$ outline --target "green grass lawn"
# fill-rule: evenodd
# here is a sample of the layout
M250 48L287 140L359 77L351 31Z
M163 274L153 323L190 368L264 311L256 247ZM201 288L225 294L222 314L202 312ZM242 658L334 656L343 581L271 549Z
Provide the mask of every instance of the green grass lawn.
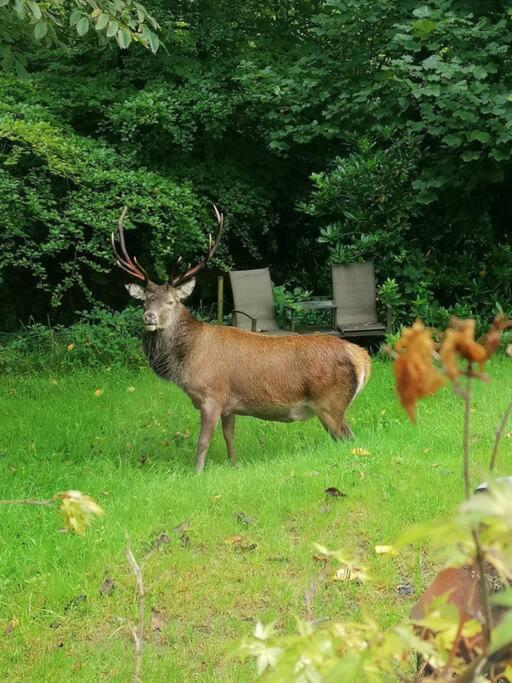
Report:
M451 512L462 498L461 457L462 405L447 389L419 406L417 427L408 422L396 399L390 363L375 362L373 377L351 410L351 424L357 437L353 443L333 444L317 421L287 425L238 417L236 442L240 465L233 469L227 462L220 428L210 448L205 472L199 477L194 472L198 414L180 390L153 377L148 370L79 371L62 377L43 376L0 379L0 498L46 497L64 489L78 489L94 497L107 512L83 537L59 532L60 520L51 509L34 507L0 507L0 681L129 681L133 672L133 645L121 619L135 615L134 583L123 553L127 535L139 560L163 531L171 539L143 563L147 597L147 636L143 665L143 681L254 681L253 664L228 660L225 655L232 641L252 631L255 620L275 621L282 630L294 629L294 615L304 615L304 591L319 571L312 543L354 550L370 570L373 580L367 585L331 582L317 595L314 616L353 619L364 609L388 626L407 613L415 596L401 597L396 588L406 577L419 592L440 559L427 550L412 549L395 559L375 555L374 545L390 543L405 526ZM473 443L475 482L488 458L496 424L511 396L512 361L500 358L488 365L492 384L476 386ZM500 471L511 470L512 439L506 437L501 450ZM183 544L172 528L189 519L189 544ZM335 486L347 497L326 499L324 489ZM116 583L110 595L99 594L106 576ZM5 636L5 625L13 618L19 623ZM225 538L242 536L240 544L225 543ZM252 519L248 525L236 518L239 512ZM158 611L158 617L151 628L151 609ZM367 455L352 454L354 448L366 449Z

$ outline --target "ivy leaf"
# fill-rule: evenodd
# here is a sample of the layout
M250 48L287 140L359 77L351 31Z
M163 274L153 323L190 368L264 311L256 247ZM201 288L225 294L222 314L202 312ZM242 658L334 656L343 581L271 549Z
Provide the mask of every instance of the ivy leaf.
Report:
M88 31L90 26L88 17L82 17L78 22L76 26L79 36L84 36Z

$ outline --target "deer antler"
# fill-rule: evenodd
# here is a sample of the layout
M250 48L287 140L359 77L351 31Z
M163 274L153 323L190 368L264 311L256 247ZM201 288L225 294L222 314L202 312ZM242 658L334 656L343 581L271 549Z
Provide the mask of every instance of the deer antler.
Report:
M149 283L150 279L146 271L141 267L136 258L132 259L128 254L126 249L124 235L124 221L127 211L127 207L124 207L119 219L118 228L120 248L121 250L122 256L119 255L116 249L115 238L114 232L111 233L111 240L113 252L118 266L134 277Z
M195 266L191 267L185 272L174 277L171 282L172 286L176 287L195 276L197 272L205 266L214 254L219 244L222 233L224 218L222 214L214 203L213 207L218 227L216 239L213 242L211 233L209 233L209 241L207 253L203 259ZM181 259L181 257L178 261L177 266Z

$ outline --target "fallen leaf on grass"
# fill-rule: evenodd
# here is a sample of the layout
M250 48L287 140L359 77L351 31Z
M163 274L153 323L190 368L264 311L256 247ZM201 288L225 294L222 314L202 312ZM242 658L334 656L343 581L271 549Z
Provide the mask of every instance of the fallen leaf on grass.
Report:
M303 476L308 477L319 476L321 472L317 471L310 471L308 472L303 473Z
M347 495L348 494L342 492L338 489L335 487L330 487L325 490L325 492L326 496L333 497L346 497Z
M147 551L144 557L147 558L152 554L157 551L163 546L169 544L170 540L169 536L165 532L161 532L149 545Z
M173 439L176 444L189 439L190 438L190 434L189 430L185 430L184 432L180 432L180 431L175 432Z
M190 521L187 519L173 528L172 531L177 534L181 534L189 529L190 525Z
M353 567L342 567L337 570L332 577L332 580L342 582L350 581L354 581L363 582L367 580L367 576L366 571L363 567L351 566Z
M130 386L126 388L128 393L132 393L135 392L136 388L134 386Z
M239 512L235 514L237 521L238 521L243 524L248 525L253 524L255 523L255 519L246 515L242 512Z
M414 588L410 581L406 579L404 579L402 584L400 584L397 588L399 596L404 597L411 595L414 593Z
M8 622L8 623L5 629L5 635L8 636L11 634L18 624L19 623L18 619L14 618Z
M103 389L102 389L99 388L94 391L94 395L97 397L100 397L103 393Z
M256 549L258 544L254 543L249 543L251 544L239 544L235 545L235 549L239 552L249 552Z
M321 513L326 514L330 512L332 508L332 507L328 505L323 505L325 506L321 506L319 510Z
M510 431L506 433L506 437L508 438L512 438L512 431Z
M325 555L319 554L317 554L313 556L313 560L317 562L320 562L326 564L329 560Z
M223 543L227 545L231 545L240 544L242 540L242 536L236 535L234 536L226 537L223 541Z
M152 608L151 625L151 629L154 631L162 631L165 625L165 623L159 610L155 608Z
M396 549L391 545L377 545L376 544L375 549L376 554L381 554L396 555Z
M106 577L100 589L100 594L103 596L107 596L111 594L115 587L115 584L112 578Z
M70 600L68 604L64 607L64 612L66 613L71 609L86 601L87 599L87 595L83 594L76 596Z
M67 346L67 352L72 352L75 347L75 344L73 343L69 343Z
M371 454L372 453L368 450L363 448L357 447L359 448L354 448L350 451L352 455L361 456L370 456Z

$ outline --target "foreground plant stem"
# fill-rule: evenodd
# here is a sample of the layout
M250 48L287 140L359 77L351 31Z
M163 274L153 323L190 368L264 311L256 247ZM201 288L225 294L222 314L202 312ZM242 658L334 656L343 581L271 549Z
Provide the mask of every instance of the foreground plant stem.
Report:
M464 416L464 428L463 451L465 495L467 501L472 496L472 490L470 474L471 434L472 380L473 382L472 367L472 362L468 360L468 368L465 389L462 393L465 407ZM492 625L490 605L487 583L485 577L485 559L481 545L478 530L475 526L471 532L475 547L476 553L476 559L479 575L479 582L484 614L484 621L483 628L485 643L485 652L487 652L491 637Z
M144 642L144 624L145 602L145 594L141 567L137 562L130 547L127 547L125 551L128 562L136 581L138 616L138 624L129 623L130 631L134 642L135 650L135 656L134 683L139 683L142 661L142 657Z
M498 428L496 432L496 437L491 457L490 465L489 469L492 472L496 464L499 447L501 440L503 436L506 425L510 416L512 412L512 400L507 407Z
M0 505L32 505L49 506L54 504L54 499L40 499L42 500L34 499L18 499L14 500L0 500Z

